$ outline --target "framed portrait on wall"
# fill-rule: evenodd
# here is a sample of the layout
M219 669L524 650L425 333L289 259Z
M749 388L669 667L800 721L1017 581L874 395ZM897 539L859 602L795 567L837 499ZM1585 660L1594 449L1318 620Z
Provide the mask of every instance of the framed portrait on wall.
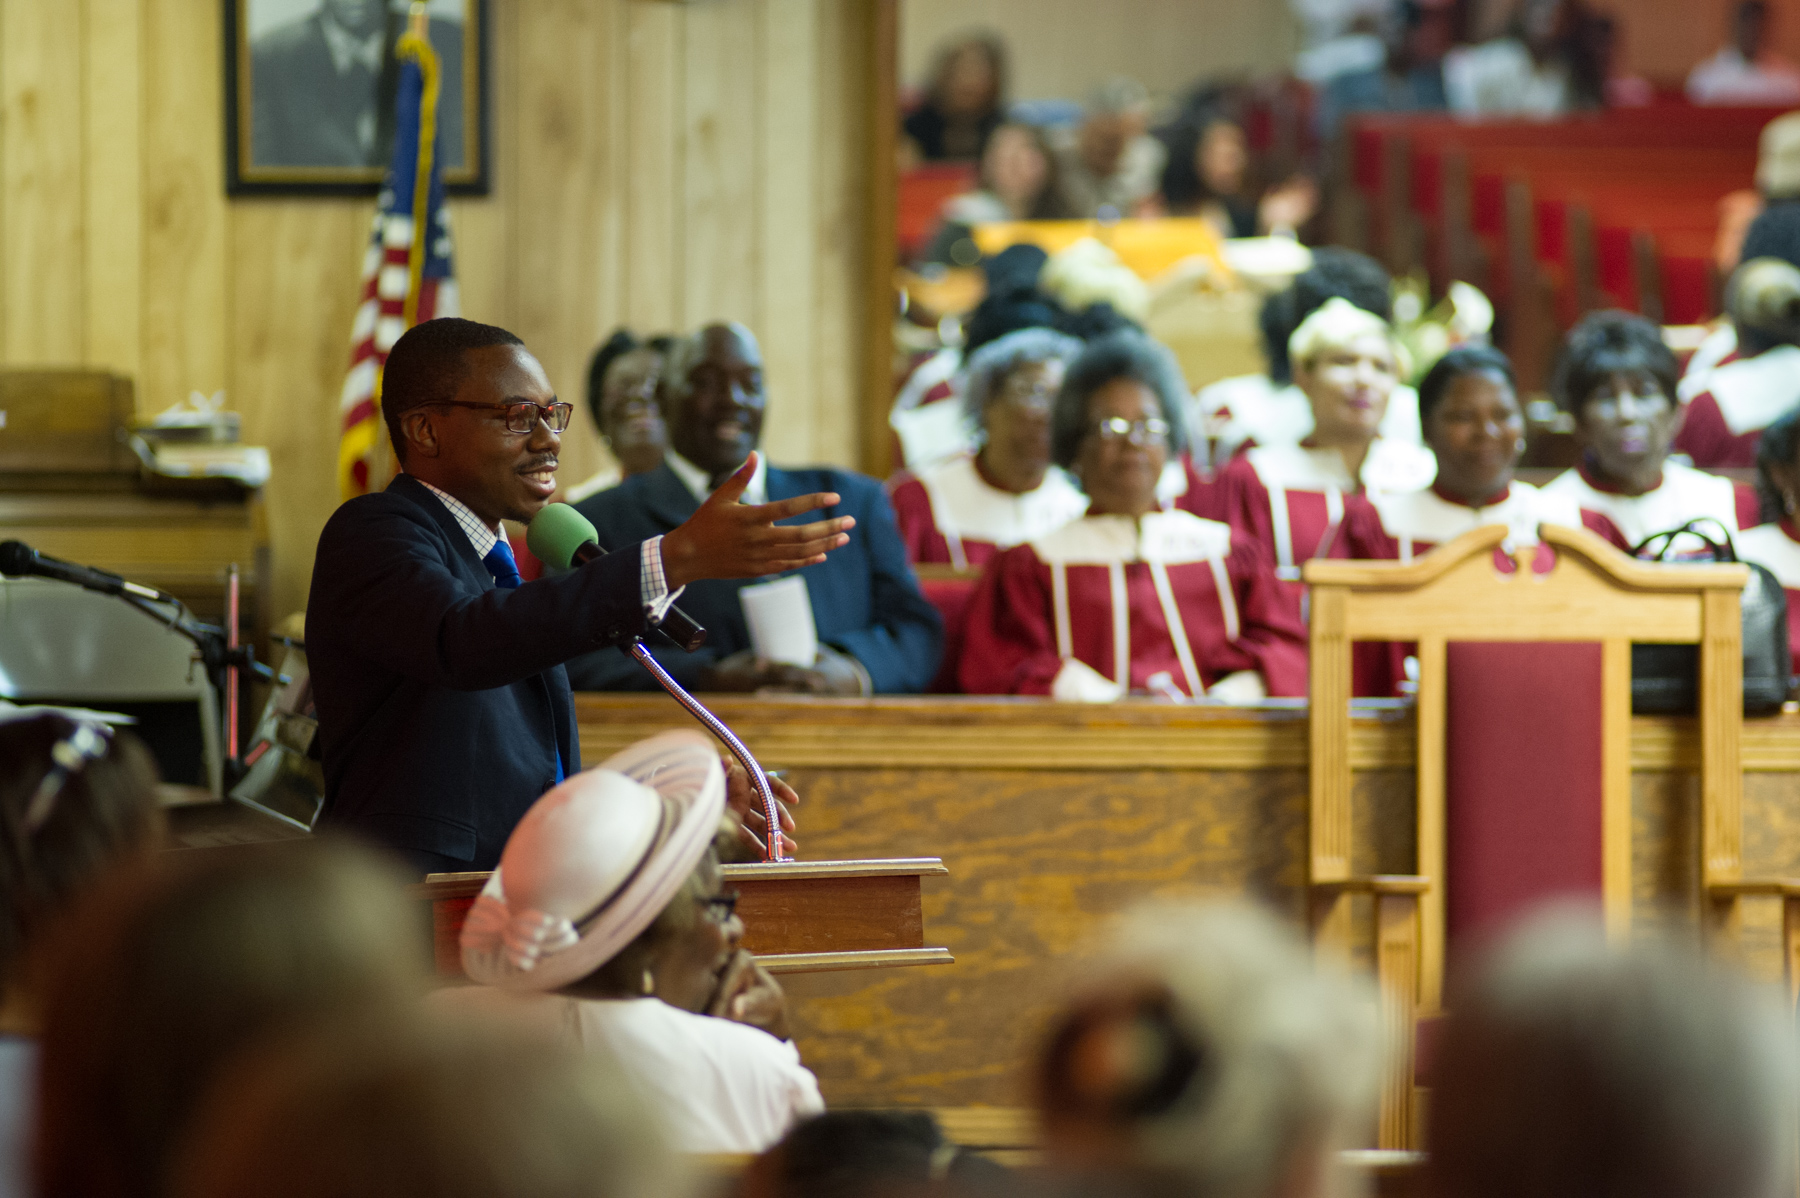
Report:
M234 194L375 194L392 154L395 98L399 74L395 48L408 23L406 0L225 0L227 192ZM486 0L428 0L429 36L442 68L437 124L445 185L454 194L486 194L488 187L488 78L486 47Z

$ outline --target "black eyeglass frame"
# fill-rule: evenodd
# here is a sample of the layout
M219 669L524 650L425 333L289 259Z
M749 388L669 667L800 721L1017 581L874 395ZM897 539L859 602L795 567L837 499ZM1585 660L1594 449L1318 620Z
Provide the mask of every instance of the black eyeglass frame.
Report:
M729 893L702 897L698 900L701 905L707 908L709 916L716 910L723 908L723 914L715 917L715 922L722 924L728 923L735 913L735 909L741 893L734 891Z
M570 403L558 401L547 405L541 405L531 401L518 401L502 404L478 403L468 401L438 400L420 406L437 407L452 407L501 412L508 431L520 435L528 435L534 432L540 419L551 431L559 433L567 430L574 406ZM516 426L525 409L531 409L531 421L523 428Z

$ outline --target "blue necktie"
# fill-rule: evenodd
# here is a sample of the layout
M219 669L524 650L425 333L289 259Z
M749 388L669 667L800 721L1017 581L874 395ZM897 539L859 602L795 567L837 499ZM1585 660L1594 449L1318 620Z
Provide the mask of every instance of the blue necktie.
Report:
M522 585L522 579L508 541L503 537L496 541L493 547L483 559L483 563L499 589L516 589ZM559 783L564 780L565 774L560 754L560 747L556 750L555 781Z
M496 541L493 547L483 559L483 563L494 580L496 587L503 589L515 589L522 585L522 579L508 541L503 537Z

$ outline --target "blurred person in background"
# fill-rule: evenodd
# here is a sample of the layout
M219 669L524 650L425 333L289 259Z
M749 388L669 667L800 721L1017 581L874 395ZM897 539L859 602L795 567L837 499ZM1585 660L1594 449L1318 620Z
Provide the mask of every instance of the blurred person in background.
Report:
M1340 1150L1358 1145L1373 1114L1383 1048L1373 989L1350 975L1315 965L1313 953L1294 929L1246 903L1157 900L1130 909L1102 930L1038 1054L1034 1082L1049 1169L1074 1192L1138 1196L1188 1194L1217 1198L1329 1198L1358 1192L1339 1160Z
M1758 445L1758 488L1765 522L1742 531L1735 542L1741 559L1766 566L1782 585L1787 595L1787 615L1796 674L1800 674L1800 406L1796 406L1769 425L1764 431Z
M1149 94L1140 82L1117 76L1096 89L1086 103L1083 117L1073 136L1058 148L1057 172L1065 210L1071 218L1117 218L1136 216L1142 204L1156 193L1167 154L1161 142L1148 134L1151 105Z
M0 718L0 836L6 844L0 859L0 1032L0 1198L20 1198L30 1192L28 1134L35 1120L40 1031L44 1009L39 961L66 910L114 869L161 848L165 822L156 796L157 770L149 751L131 734L57 713Z
M978 32L963 35L947 43L938 53L924 100L902 120L902 162L981 161L989 139L1005 118L1007 85L1005 46L997 34Z
M1333 141L1345 117L1354 113L1443 111L1449 106L1444 81L1444 59L1454 45L1454 8L1451 4L1401 0L1385 25L1385 37L1368 35L1380 56L1317 81L1317 126L1322 142Z
M634 475L652 470L661 464L668 438L657 396L662 363L674 338L667 335L652 336L641 343L629 329L619 328L595 351L588 370L586 400L596 428L616 464L602 469L588 479L570 488L560 499L573 503Z
M925 260L967 267L979 262L982 256L972 237L972 226L1000 222L1062 219L1067 215L1056 177L1056 160L1041 128L1023 123L1006 123L995 129L982 156L978 189L952 198L944 206L941 225L925 255Z
M1266 373L1232 377L1204 387L1193 399L1188 420L1194 465L1203 477L1211 477L1235 455L1255 446L1298 445L1314 431L1312 405L1294 381L1287 345L1297 327L1330 299L1339 297L1385 321L1393 318L1392 281L1386 269L1367 255L1341 247L1327 246L1313 250L1311 265L1294 278L1288 287L1265 300L1258 318L1267 366ZM1422 445L1416 391L1402 383L1394 388L1380 429L1383 437Z
M976 451L889 481L889 494L911 562L944 563L959 569L985 566L999 551L1046 534L1084 514L1088 501L1065 473L1051 462L1050 414L1069 362L1081 351L1081 342L1044 327L1016 331L982 346L971 359L963 392L963 412L979 447Z
M615 1064L599 1056L575 1056L543 1040L484 1025L414 1019L371 1023L288 1040L252 1056L222 1078L197 1117L170 1198L672 1198L686 1191L663 1130Z
M698 733L681 731L647 739L551 790L523 817L461 931L464 968L477 986L449 988L434 999L445 1008L485 1013L549 1036L572 1053L598 1051L617 1061L685 1153L758 1153L779 1139L797 1119L824 1109L816 1081L791 1041L782 989L742 946L743 924L734 913L737 894L721 880L719 846L733 843L723 828L725 777L714 744Z
M1602 48L1591 25L1594 18L1582 0L1520 0L1506 34L1475 46L1458 46L1447 53L1442 66L1449 109L1460 116L1556 117L1577 110L1604 106L1605 70L1596 53Z
M1288 355L1295 383L1312 410L1312 428L1299 443L1258 445L1232 460L1220 473L1215 495L1224 518L1263 548L1298 603L1300 568L1307 559L1347 556L1348 544L1342 533L1349 500L1372 493L1416 491L1430 484L1438 469L1429 449L1382 435L1388 405L1406 370L1404 352L1387 321L1345 299L1333 297L1302 321L1289 340Z
M168 855L118 873L91 893L59 927L42 994L43 1025L36 1191L40 1198L163 1198L175 1153L207 1088L235 1056L273 1038L347 1022L374 1012L411 1010L425 990L425 960L415 903L403 891L401 878L369 851L341 842L323 841L271 848L252 847Z
M1250 704L1270 695L1303 696L1306 688L1305 635L1259 546L1222 523L1182 510L1165 510L1156 492L1166 466L1182 452L1181 410L1187 394L1170 351L1135 332L1122 331L1090 343L1069 366L1052 413L1052 454L1085 491L1089 505L1084 518L1000 554L991 562L970 605L958 679L969 694L1039 694L1065 701L1112 702L1132 694Z
M1795 1191L1795 1057L1793 1014L1773 991L1753 985L1691 946L1608 938L1597 912L1561 908L1536 915L1504 938L1490 955L1453 988L1436 1050L1427 1117L1427 1190L1444 1198L1591 1198L1595 1195L1632 1195L1636 1198L1770 1198Z
M1301 175L1257 195L1248 187L1249 151L1244 131L1238 122L1217 111L1182 121L1165 133L1168 157L1161 176L1159 196L1153 206L1157 215L1203 218L1221 238L1243 238L1272 233L1293 234L1313 217L1319 205L1318 186Z
M1691 102L1701 105L1782 106L1800 104L1800 70L1771 46L1772 9L1764 0L1745 0L1734 10L1731 40L1712 57L1694 67L1687 78L1686 93Z
M1755 466L1757 441L1766 425L1800 401L1800 201L1771 204L1751 225L1743 244L1744 262L1729 279L1724 296L1729 337L1710 337L1687 367L1677 392L1685 407L1685 418L1672 446L1698 467L1746 469Z
M1714 538L1759 523L1759 504L1749 488L1737 489L1729 478L1704 473L1669 457L1684 414L1677 396L1677 365L1658 325L1638 315L1607 310L1587 315L1566 337L1552 389L1560 405L1573 416L1581 460L1544 487L1545 495L1573 502L1586 513L1588 526L1628 553L1653 534L1674 530L1695 519L1710 518L1721 527L1702 531ZM1679 553L1701 548L1689 537L1676 546Z

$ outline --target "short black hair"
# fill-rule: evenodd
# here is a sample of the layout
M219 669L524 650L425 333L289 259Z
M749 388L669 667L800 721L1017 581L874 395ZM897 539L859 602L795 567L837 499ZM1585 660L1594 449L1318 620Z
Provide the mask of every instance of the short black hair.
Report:
M939 1177L960 1184L954 1192L988 1191L997 1186L1009 1193L1008 1170L987 1158L961 1151L945 1137L935 1118L926 1110L832 1110L797 1123L770 1154L780 1172L779 1192L789 1198L850 1198L898 1187L908 1192Z
M1186 449L1185 410L1189 396L1171 351L1141 333L1123 329L1091 341L1070 364L1052 411L1052 458L1065 470L1075 463L1088 430L1088 404L1093 394L1113 380L1129 379L1146 386L1158 399L1163 419L1170 425L1169 446L1171 459Z
M505 329L459 318L445 317L419 323L401 335L390 351L382 374L380 406L396 456L403 463L405 459L405 440L399 421L402 414L421 406L452 398L467 375L462 356L466 350L506 345L523 346L522 340Z
M1560 406L1578 418L1589 397L1615 373L1648 373L1671 403L1677 399L1678 367L1674 354L1665 343L1658 325L1642 316L1618 310L1595 312L1582 319L1567 335L1555 373L1553 391Z
M1758 442L1756 457L1758 495L1764 520L1771 522L1779 521L1788 514L1782 489L1776 484L1771 467L1776 466L1792 469L1800 448L1800 404L1781 415L1764 429Z
M1055 301L1032 288L987 296L979 303L964 323L964 344L962 350L962 362L966 364L981 347L1011 333L1030 328L1055 328L1066 315Z
M1800 269L1800 200L1793 199L1770 202L1751 224L1746 233L1739 260L1745 262L1764 257L1778 258Z
M1102 300L1077 311L1065 311L1055 326L1058 331L1083 341L1091 341L1121 331L1131 331L1142 335L1144 331L1141 325L1117 310L1111 302Z
M1291 364L1288 357L1288 340L1303 321L1332 298L1341 298L1390 322L1392 318L1392 278L1375 259L1353 250L1333 245L1314 249L1312 265L1295 277L1289 288L1268 298L1258 316L1271 379L1282 386L1292 381Z
M1446 352L1423 378L1418 387L1418 409L1421 422L1428 420L1431 412L1440 404L1454 382L1465 375L1491 373L1499 375L1516 394L1517 386L1516 377L1510 359L1499 350L1488 346L1459 346Z

